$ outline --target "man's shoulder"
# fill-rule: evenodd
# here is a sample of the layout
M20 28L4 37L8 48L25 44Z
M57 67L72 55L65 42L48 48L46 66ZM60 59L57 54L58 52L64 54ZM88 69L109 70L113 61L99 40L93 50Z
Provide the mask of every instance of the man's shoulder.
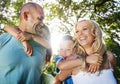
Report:
M7 33L4 33L0 35L0 47L7 43L11 38L12 36Z

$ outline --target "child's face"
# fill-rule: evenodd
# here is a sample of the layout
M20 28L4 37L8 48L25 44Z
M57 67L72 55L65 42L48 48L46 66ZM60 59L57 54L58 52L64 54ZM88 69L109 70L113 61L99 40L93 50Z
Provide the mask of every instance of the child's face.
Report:
M71 56L73 56L73 52L72 47L73 49L74 42L70 40L65 40L67 41L63 41L60 45L60 51L59 49L60 56L64 57L65 58Z

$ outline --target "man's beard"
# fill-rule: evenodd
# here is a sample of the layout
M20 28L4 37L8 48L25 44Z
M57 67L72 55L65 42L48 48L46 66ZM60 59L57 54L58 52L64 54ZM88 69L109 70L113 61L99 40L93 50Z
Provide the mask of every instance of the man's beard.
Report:
M40 21L38 21L38 22L34 24L33 29L34 34L42 38L43 38L47 39L49 34L48 27Z

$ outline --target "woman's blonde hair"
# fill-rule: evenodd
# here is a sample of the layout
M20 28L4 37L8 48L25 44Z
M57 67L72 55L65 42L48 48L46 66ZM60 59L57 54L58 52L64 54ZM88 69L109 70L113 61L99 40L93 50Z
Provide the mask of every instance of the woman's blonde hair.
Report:
M92 24L91 33L94 37L95 35L95 38L92 46L93 50L93 53L99 53L101 56L104 56L105 51L106 53L106 49L104 43L103 44L102 32L99 25L97 25L99 24L94 21L90 20L82 20L78 22L75 24L75 32L77 27L78 27L78 24L84 21L90 22ZM75 53L80 56L80 58L84 59L84 61L85 61L87 54L85 50L80 44L76 38L75 41L74 50L73 48L74 52ZM106 58L104 60L104 57L103 57L104 61Z
M90 22L92 25L91 32L94 37L95 35L95 38L92 46L93 50L93 53L100 53L98 54L103 55L106 50L105 47L104 42L103 44L102 32L99 25L97 25L99 24L94 21L90 20L82 20L78 22L75 24L75 31L76 29L78 24L84 21ZM78 43L77 38L75 41L75 47L74 45L75 51L76 52L85 56L86 54L86 53L83 47Z

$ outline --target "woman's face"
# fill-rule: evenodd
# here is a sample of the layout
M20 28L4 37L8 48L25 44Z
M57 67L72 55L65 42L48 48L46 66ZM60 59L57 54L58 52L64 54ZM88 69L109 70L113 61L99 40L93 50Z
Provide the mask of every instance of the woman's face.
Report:
M95 37L94 35L93 37L92 31L91 33L92 25L89 21L83 21L79 23L78 23L75 29L75 36L78 41L79 42L81 46L86 47L91 47L94 41Z

